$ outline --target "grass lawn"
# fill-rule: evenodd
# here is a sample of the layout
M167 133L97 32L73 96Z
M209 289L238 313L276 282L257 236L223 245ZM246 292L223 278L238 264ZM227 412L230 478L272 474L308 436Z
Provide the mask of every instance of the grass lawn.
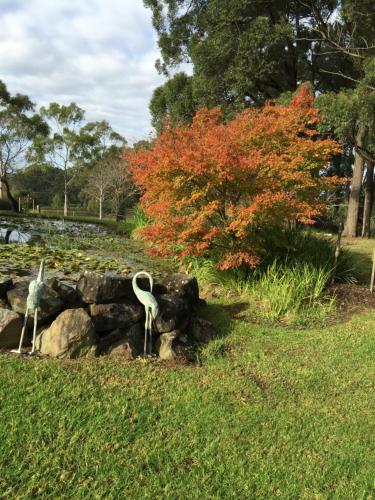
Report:
M300 331L251 325L225 318L216 306L211 306L211 315L222 325L229 326L230 334L215 341L202 351L202 365L168 367L162 364L136 362L127 365L104 361L61 362L0 358L0 419L1 423L0 490L3 498L242 498L281 496L285 498L374 498L374 392L375 312L356 317L351 322L324 330L308 330Z
M366 239L358 238L354 239L348 238L343 238L343 247L349 250L355 257L355 273L358 278L359 282L369 284L370 282L372 262L372 254L375 247L375 239Z
M208 305L205 314L219 326L222 335L201 350L199 365L171 365L155 362L138 361L126 364L105 360L66 362L0 357L0 498L82 498L245 499L250 498L375 499L375 460L374 447L375 425L375 310L356 315L349 321L327 327L301 330L279 326L258 325L231 318L219 302Z

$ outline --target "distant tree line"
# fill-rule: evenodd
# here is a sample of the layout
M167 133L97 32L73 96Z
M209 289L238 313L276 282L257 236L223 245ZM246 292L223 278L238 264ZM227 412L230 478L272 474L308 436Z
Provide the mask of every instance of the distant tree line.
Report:
M63 209L64 216L68 215L69 206L78 204L96 213L102 218L105 212L121 217L129 206L133 204L137 198L137 192L132 181L123 158L124 149L128 148L126 140L105 121L85 122L85 111L74 103L67 105L52 103L46 107L40 107L39 112L27 96L18 94L11 96L4 82L0 81L0 204L2 208L10 208L16 212L19 208L18 197L22 198L24 204L40 205Z

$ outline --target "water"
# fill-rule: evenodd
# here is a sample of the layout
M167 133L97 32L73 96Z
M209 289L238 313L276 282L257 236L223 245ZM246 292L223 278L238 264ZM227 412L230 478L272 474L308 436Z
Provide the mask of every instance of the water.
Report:
M101 225L67 221L14 217L0 217L0 279L12 278L16 279L25 278L36 275L41 257L46 258L46 276L76 281L84 269L96 270L102 272L106 270L120 272L149 270L157 279L175 270L175 264L165 259L151 257L145 254L143 243L122 235L118 235L111 230ZM94 269L90 264L95 260Z
M107 228L90 223L80 223L68 221L44 219L33 219L10 217L0 217L0 243L16 243L23 244L28 243L32 240L36 240L46 238L54 234L68 234L72 237L85 234L90 235L107 235L109 232Z

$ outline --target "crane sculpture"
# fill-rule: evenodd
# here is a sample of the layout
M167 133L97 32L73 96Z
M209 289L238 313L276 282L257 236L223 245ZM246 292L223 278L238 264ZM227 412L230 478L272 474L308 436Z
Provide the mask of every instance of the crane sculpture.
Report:
M44 278L45 265L44 264L44 258L41 262L38 275L36 280L32 280L30 283L28 291L29 291L26 304L26 308L24 321L18 350L12 351L21 354L22 352L22 346L25 332L29 315L30 312L34 312L34 320L33 333L32 350L28 353L31 355L35 354L36 337L38 317L38 311L43 291L45 287Z
M149 353L152 354L152 321L155 320L158 315L159 311L159 307L157 302L155 298L152 293L153 285L153 279L151 275L144 271L142 271L135 274L132 280L132 284L133 290L137 298L143 305L145 309L146 318L145 323L144 353L146 356L147 352L147 338L149 335ZM148 278L150 285L150 291L146 291L139 288L137 284L137 277L144 276Z

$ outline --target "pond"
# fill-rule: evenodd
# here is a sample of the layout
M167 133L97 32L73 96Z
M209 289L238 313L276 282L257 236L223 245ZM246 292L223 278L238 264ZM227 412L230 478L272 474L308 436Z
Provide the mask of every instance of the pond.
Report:
M109 271L125 273L141 270L150 270L156 277L175 271L175 264L165 259L151 257L145 253L143 243L126 236L116 234L113 230L102 225L87 223L36 218L8 217L1 216L0 221L0 279L7 278L28 279L36 274L41 258L45 259L47 277L57 277L73 283L85 269L102 272Z
M43 236L47 238L51 235L62 234L68 234L74 237L79 236L84 234L89 235L104 235L108 234L108 230L103 226L96 225L91 223L83 223L50 219L36 219L12 217L0 217L0 244L15 243L23 244L28 242L32 239L35 240Z

